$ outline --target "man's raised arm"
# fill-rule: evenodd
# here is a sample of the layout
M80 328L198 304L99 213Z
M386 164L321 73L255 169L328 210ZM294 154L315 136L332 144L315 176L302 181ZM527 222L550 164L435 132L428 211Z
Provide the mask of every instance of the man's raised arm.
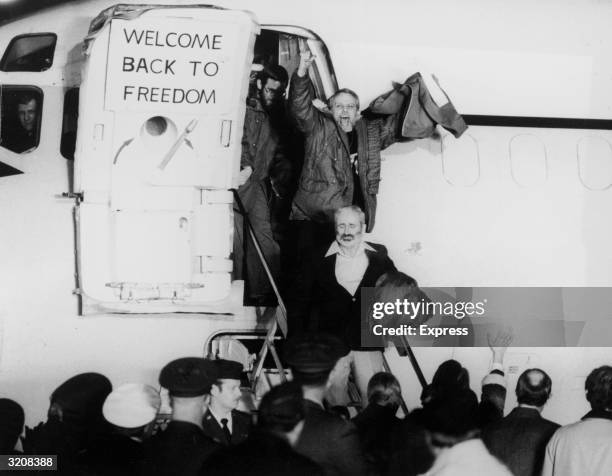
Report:
M292 77L289 98L289 106L291 113L295 119L299 130L306 134L310 133L314 127L318 112L312 103L313 98L313 88L310 80L308 76L308 70L314 59L310 51L302 51L300 54L300 63L297 70Z

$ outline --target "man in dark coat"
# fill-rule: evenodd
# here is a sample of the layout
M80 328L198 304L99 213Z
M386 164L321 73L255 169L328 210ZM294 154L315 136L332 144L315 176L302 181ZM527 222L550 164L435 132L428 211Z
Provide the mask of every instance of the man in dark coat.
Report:
M522 373L517 382L516 391L518 406L507 416L501 420L493 423L483 430L482 439L491 453L505 463L515 476L539 476L542 469L546 446L555 431L559 428L558 424L541 417L541 412L551 393L552 383L550 377L541 369L529 369Z
M293 449L303 429L305 413L302 389L297 383L289 382L273 388L264 396L258 410L258 424L252 435L244 442L215 454L204 466L202 476L232 475L269 476L293 475L298 476L316 476L324 474L319 466Z
M206 405L206 397L210 392L212 384L217 380L217 368L213 361L196 357L188 357L175 360L166 365L160 373L159 382L161 386L168 389L172 407L172 416L167 428L150 439L145 451L146 455L142 474L150 475L169 476L177 475L186 476L197 475L202 467L205 460L214 452L219 449L219 445L205 435L202 429L202 422Z
M244 412L236 410L242 395L240 387L243 367L241 363L223 359L218 359L213 361L217 367L217 381L212 385L210 402L203 420L203 430L205 434L216 442L225 446L239 444L247 438L251 428L251 416Z
M348 402L347 387L351 366L364 404L367 403L367 383L375 373L383 370L381 351L361 347L361 311L362 288L374 287L379 277L385 273L396 270L384 246L365 242L363 236L366 227L364 214L356 205L337 209L335 215L336 239L332 244L317 250L307 259L303 260L288 300L289 332L294 335L304 331L330 333L342 340L350 352L341 359L333 373L329 396L333 404L344 405Z
M345 420L336 414L326 411L324 407L324 399L331 372L341 355L345 353L342 341L330 335L320 334L305 334L299 337L293 338L286 343L285 358L292 371L295 381L301 385L303 390L306 416L303 429L296 446L296 451L311 459L321 466L327 476L337 475L356 476L367 474L366 467L357 430L353 423Z
M373 376L368 384L368 406L352 420L358 429L370 475L371 474L386 474L392 446L392 440L396 434L402 421L396 415L402 400L400 384L394 375L386 372L379 372Z
M27 428L23 442L24 453L31 455L58 455L58 474L74 474L82 464L87 455L101 434L105 425L102 412L102 407L106 398L112 392L112 386L109 379L100 374L91 372L76 375L60 385L51 395L47 421L38 425L34 429Z
M238 194L247 212L257 238L274 278L278 278L280 267L280 251L278 243L274 239L270 206L272 196L275 192L275 182L286 180L290 172L291 165L285 156L288 131L283 98L288 81L287 71L280 65L269 65L261 72L256 82L256 95L248 99L244 125ZM262 305L271 304L275 301L269 281L248 233L245 234L244 219L236 208L234 226L235 233L234 246L234 263L236 279L245 279L245 303L249 305Z
M339 89L328 101L329 111L319 110L313 104L313 87L307 73L313 59L309 51L301 52L301 62L291 81L289 104L291 112L296 121L298 129L305 135L305 155L297 192L293 201L291 217L297 230L298 253L305 254L315 244L321 244L331 237L331 226L334 210L354 204L364 209L368 233L374 228L377 195L379 186L381 162L380 151L393 143L396 139L397 120L399 115L375 116L361 119L359 115L359 99L356 93L349 89Z

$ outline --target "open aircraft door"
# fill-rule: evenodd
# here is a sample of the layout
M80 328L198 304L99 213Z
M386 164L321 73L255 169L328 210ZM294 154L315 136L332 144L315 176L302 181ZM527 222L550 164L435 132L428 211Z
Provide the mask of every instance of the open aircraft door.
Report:
M107 313L230 312L241 298L233 299L231 276L232 264L230 257L233 225L231 188L237 185L245 106L254 42L260 28L250 13L209 7L172 7L119 5L105 10L93 21L85 45L87 55L80 92L79 124L75 160L75 187L79 200L76 212L78 281L83 314Z

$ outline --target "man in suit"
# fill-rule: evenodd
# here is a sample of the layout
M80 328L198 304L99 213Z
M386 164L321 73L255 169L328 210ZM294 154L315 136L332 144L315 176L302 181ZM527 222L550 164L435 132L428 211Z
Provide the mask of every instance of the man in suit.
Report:
M236 409L242 395L240 386L243 367L241 363L223 359L213 361L217 368L217 379L211 389L209 406L204 416L203 423L203 430L205 434L216 442L225 446L239 444L247 438L251 427L251 416Z
M555 431L559 428L558 424L541 417L541 412L551 393L552 383L550 377L541 369L529 369L522 373L517 382L516 391L518 405L508 416L486 427L483 431L482 438L491 453L505 463L515 476L537 476L541 473L546 446Z
M168 390L172 408L171 420L166 429L150 439L145 450L145 460L142 474L165 476L181 475L186 476L194 476L198 474L204 462L209 456L221 447L205 434L202 429L202 422L206 406L207 398L213 384L217 379L217 367L213 361L197 357L187 357L172 361L162 369L159 379L160 385Z
M292 371L295 382L301 385L304 396L305 414L304 427L295 447L296 451L309 458L321 466L327 476L356 475L365 475L367 471L357 430L353 423L345 420L336 414L326 411L324 407L324 398L330 382L330 374L341 355L345 353L343 343L333 335L319 334L304 334L296 338L292 338L286 343L285 358Z
M361 347L361 289L367 287L374 287L380 276L396 269L384 246L365 242L362 235L366 232L365 213L355 205L339 208L334 215L336 240L331 244L314 252L313 256L303 260L289 299L289 330L293 335L304 331L323 332L338 336L351 351L341 358L333 372L329 395L330 404L343 405L348 403L347 386L351 367L364 405L367 404L367 385L372 375L383 370L382 353L378 350L366 349Z
M299 384L291 381L273 388L264 396L258 409L257 427L245 442L227 448L213 456L205 465L201 475L212 476L248 474L252 476L273 476L277 475L316 476L322 475L322 469L310 459L298 453L294 449L304 426L305 410L302 390Z

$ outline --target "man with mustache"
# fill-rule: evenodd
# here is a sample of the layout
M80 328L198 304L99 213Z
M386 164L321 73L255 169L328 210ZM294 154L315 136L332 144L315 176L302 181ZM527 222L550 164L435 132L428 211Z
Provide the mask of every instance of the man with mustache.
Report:
M376 373L383 370L382 353L378 350L366 349L361 346L361 288L374 287L379 277L385 273L397 270L383 245L365 242L363 238L366 228L364 212L357 206L352 205L336 209L334 216L336 238L332 243L317 251L303 261L288 300L289 332L293 335L305 332L321 332L331 334L341 339L351 351L342 357L332 372L328 400L333 404L345 406L348 402L347 387L351 367L364 404L367 404L367 385L370 378Z

